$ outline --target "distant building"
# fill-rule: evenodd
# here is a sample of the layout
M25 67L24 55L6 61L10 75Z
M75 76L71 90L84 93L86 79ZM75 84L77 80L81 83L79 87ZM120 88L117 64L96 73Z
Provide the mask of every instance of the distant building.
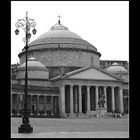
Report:
M30 114L31 116L50 117L69 117L73 118L78 117L94 117L100 115L106 115L110 114L114 112L123 114L129 112L129 80L128 63L127 61L107 60L100 60L101 55L97 50L97 48L88 42L83 39L78 35L72 32L66 27L61 24L59 20L55 25L51 27L50 31L45 33L29 44L28 55L28 99ZM11 104L11 110L12 116L20 116L22 112L24 99L24 88L25 66L25 50L23 49L21 53L18 55L20 59L20 65L12 65L11 71L12 69L11 77L12 81L11 94L12 99Z

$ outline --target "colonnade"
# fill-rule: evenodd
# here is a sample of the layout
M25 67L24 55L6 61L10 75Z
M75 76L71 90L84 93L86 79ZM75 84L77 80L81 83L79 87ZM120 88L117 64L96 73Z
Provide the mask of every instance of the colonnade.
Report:
M105 102L103 106L103 108L107 110L107 112L114 112L123 113L124 108L123 103L123 92L121 87L110 86L90 85L77 85L67 84L65 85L61 85L60 87L60 91L58 95L42 95L38 94L34 95L35 94L29 94L28 97L29 105L30 115L36 114L37 115L60 114L62 117L68 114L72 115L73 114L86 114L99 109L99 102L101 94L104 95ZM19 114L21 109L23 109L23 102L21 102L21 97L25 94L14 94L16 93L12 94L12 100L15 100L11 102L12 108L14 110L16 110L16 114ZM22 108L21 106L22 103Z
M29 112L30 110L30 115L48 115L48 114L50 115L59 114L58 99L59 98L58 95L34 95L30 94L29 96L28 94L28 100L27 98L29 105L28 103ZM11 103L12 111L11 113L19 115L21 112L21 111L23 108L24 94L12 94Z
M59 107L61 116L65 116L68 114L73 114L77 113L79 114L84 113L88 113L92 111L97 111L95 110L99 109L99 104L100 94L102 93L104 96L105 102L103 107L109 112L112 112L123 113L123 97L122 88L118 86L119 87L110 86L106 86L88 85L73 85L69 84L71 85L62 85L60 88L60 93L59 100L60 102ZM86 108L86 112L82 111L85 109L83 108ZM76 110L75 112L75 108L77 108ZM77 88L77 90L74 89ZM95 95L92 95L93 93ZM78 97L78 101L77 99ZM93 89L95 90L92 90ZM92 99L91 97L92 96ZM84 98L86 99L83 99Z

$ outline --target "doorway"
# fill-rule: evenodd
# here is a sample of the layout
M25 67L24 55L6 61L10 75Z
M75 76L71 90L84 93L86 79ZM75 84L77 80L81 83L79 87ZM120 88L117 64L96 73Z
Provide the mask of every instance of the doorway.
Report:
M86 113L86 99L85 101L86 97L84 93L82 95L82 113Z

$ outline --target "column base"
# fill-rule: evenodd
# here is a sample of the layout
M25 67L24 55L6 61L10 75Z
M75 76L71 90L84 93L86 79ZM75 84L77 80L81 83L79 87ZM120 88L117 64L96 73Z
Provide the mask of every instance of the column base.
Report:
M18 126L18 133L33 133L33 127L30 126L32 125L27 124L29 125L22 124L22 126L21 124L19 128Z
M77 115L73 112L70 113L70 118L75 118L76 116Z
M62 112L60 114L61 119L62 118L66 118L67 116L67 114Z
M80 112L78 114L79 116L83 114L84 113Z
M52 113L51 111L51 115L54 115L53 111Z
M86 111L86 114L89 115L91 114L91 111Z
M78 118L86 118L86 114L81 112L78 113Z

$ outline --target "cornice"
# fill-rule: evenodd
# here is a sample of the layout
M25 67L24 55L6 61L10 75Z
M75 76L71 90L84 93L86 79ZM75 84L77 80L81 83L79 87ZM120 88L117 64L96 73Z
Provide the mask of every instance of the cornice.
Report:
M93 53L99 56L100 58L101 54L101 53L98 52L90 49L86 49L76 48L37 48L33 50L28 50L28 54L29 52L38 51L50 50L53 51L59 51L63 50L68 51L79 51L86 52ZM20 57L21 57L21 55L25 54L25 51L22 52L17 55Z

